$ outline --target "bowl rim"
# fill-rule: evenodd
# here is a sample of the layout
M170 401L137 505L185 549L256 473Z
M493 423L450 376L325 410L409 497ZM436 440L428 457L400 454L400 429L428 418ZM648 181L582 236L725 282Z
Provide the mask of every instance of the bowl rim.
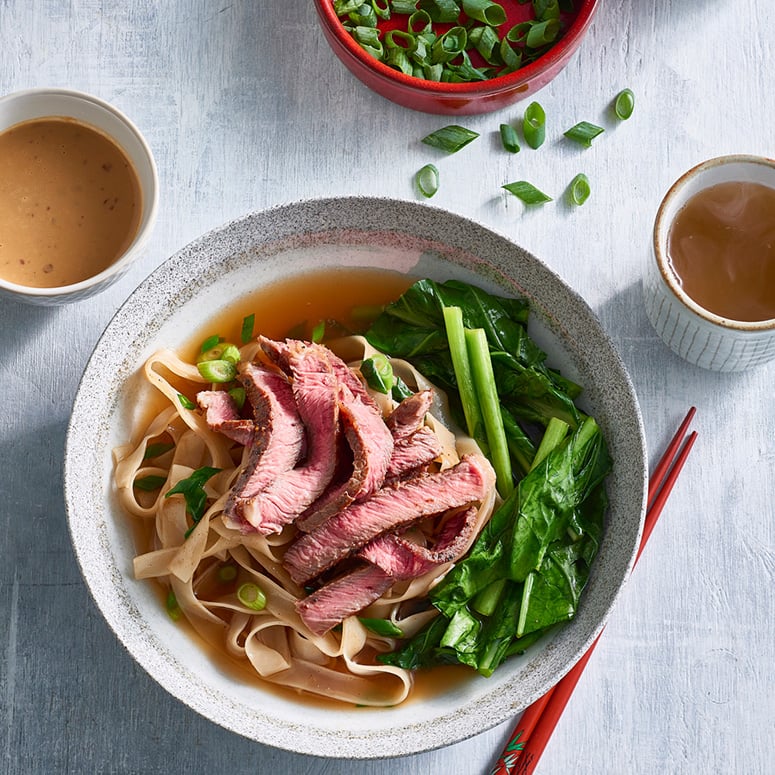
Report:
M664 282L681 304L707 323L726 331L748 334L772 332L775 328L775 318L758 321L740 321L719 315L703 307L685 292L670 264L667 251L667 242L672 223L677 213L690 197L684 197L685 188L695 183L699 184L698 192L714 184L701 185L702 178L723 166L731 165L767 167L771 172L775 189L775 159L751 154L729 154L711 158L697 164L686 171L671 185L658 207L653 228L653 250L659 272ZM677 200L679 203L673 216L668 219L668 212Z
M534 77L562 63L578 46L594 16L599 0L584 0L573 21L559 41L536 60L511 73L482 81L466 83L448 83L423 80L391 68L368 54L344 29L334 10L333 0L314 0L321 21L341 45L349 57L386 80L421 94L432 95L473 95L486 96L512 90L528 82Z
M93 601L126 650L143 669L173 697L216 724L256 742L299 753L332 758L377 759L416 754L466 739L510 718L535 699L582 657L598 636L627 585L642 533L648 480L645 435L635 389L612 341L585 300L546 264L504 234L448 210L420 202L362 196L300 200L252 212L202 234L169 257L141 283L116 312L98 341L86 366L74 400L65 446L64 487L68 527L77 561ZM601 585L600 598L576 621L568 623L545 644L550 666L561 659L561 674L553 670L550 680L531 662L519 678L533 687L515 699L511 678L495 685L485 694L498 700L497 714L483 716L483 698L474 698L426 721L406 720L400 725L313 731L303 717L280 723L256 707L270 726L257 732L246 718L233 719L237 700L204 684L154 639L153 649L147 640L153 625L146 620L132 623L127 616L135 605L127 589L126 570L113 565L110 539L100 521L111 520L112 510L99 517L82 498L103 498L102 480L93 473L106 465L98 451L106 420L94 414L90 393L111 416L119 399L112 386L116 380L126 381L127 356L112 347L110 336L132 334L126 325L136 313L135 325L149 322L155 330L159 308L167 309L182 301L198 298L202 290L181 289L180 264L194 268L204 257L221 271L223 257L213 254L212 238L226 241L231 259L247 251L259 253L232 230L245 224L258 235L262 245L293 242L299 235L385 231L423 242L438 240L451 252L467 251L460 238L448 240L450 224L465 224L505 249L517 251L516 259L536 265L534 271L549 282L537 295L552 297L558 289L568 303L571 329L593 323L595 340L602 345L603 353L572 347L582 361L602 359L608 367L613 365L620 394L615 409L625 409L624 426L614 422L607 432L627 441L638 460L637 468L625 465L624 481L633 484L635 491L624 497L627 517L607 551L607 570L614 570L615 583L595 572L595 584ZM551 316L554 337L568 339L565 325ZM375 219L379 216L380 226L353 227L352 218ZM267 240L268 218L281 218L277 233ZM121 367L107 385L99 369ZM389 227L381 225L388 207L394 208ZM129 335L126 347L137 347L138 339ZM415 230L430 223L433 234ZM507 276L513 286L522 287L514 275ZM309 737L305 748L298 741L305 732ZM343 221L331 219L331 208ZM538 306L547 313L546 298ZM640 511L637 526L634 519L637 505ZM471 717L480 723L472 730ZM96 419L99 437L93 436ZM439 223L422 219L440 218ZM84 444L92 444L87 455ZM98 564L89 566L96 555Z
M158 215L159 203L159 175L154 155L144 135L132 120L116 106L93 94L68 88L50 87L35 87L0 96L0 108L6 103L50 96L74 102L90 103L110 114L125 126L138 144L150 171L151 185L142 189L143 209L148 205L148 216L141 221L134 239L119 258L100 272L76 283L51 287L30 286L12 282L0 276L0 289L8 293L41 300L63 298L69 296L80 296L83 292L108 282L119 275L134 261L150 239ZM126 154L127 150L111 133L82 119L75 120L106 136ZM0 130L0 134L29 120L35 120L39 116L32 116ZM50 115L69 117L59 111Z

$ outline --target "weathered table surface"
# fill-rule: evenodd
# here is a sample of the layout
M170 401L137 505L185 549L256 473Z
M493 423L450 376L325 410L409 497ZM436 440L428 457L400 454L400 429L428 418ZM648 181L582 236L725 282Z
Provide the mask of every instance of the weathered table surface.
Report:
M581 49L563 72L537 95L549 117L550 139L542 149L511 156L499 149L498 124L519 119L525 104L461 122L484 135L460 154L438 160L443 182L433 203L504 233L541 258L586 298L619 348L639 396L653 462L689 405L696 405L700 438L681 481L540 764L540 773L771 773L775 715L775 506L775 407L771 366L735 376L704 372L680 361L657 339L646 318L640 296L653 219L661 195L679 174L701 160L733 151L775 156L774 48L775 8L766 0L698 0L692 3L605 0ZM44 84L84 89L115 103L138 123L156 153L161 182L161 213L149 250L124 279L94 300L52 310L0 301L2 411L0 429L0 768L5 773L385 773L486 773L512 726L505 724L451 747L403 759L361 762L308 758L251 743L214 725L173 699L137 667L105 625L82 582L67 536L61 477L65 429L78 381L92 347L116 308L151 270L197 235L249 211L305 198L360 194L416 199L412 176L430 157L419 139L448 120L403 109L368 91L345 70L322 39L311 3L299 0L224 3L85 0L0 1L0 94ZM592 196L581 209L557 201L529 211L499 187L522 177L560 198L569 180L583 170L592 182ZM585 151L560 140L562 130L582 119L605 125L606 133ZM636 114L618 125L610 119L609 102L626 85L637 94Z

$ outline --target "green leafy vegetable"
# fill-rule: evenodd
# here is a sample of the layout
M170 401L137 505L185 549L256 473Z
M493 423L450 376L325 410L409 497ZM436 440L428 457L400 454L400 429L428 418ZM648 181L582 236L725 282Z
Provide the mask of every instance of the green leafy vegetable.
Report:
M439 186L439 170L432 164L426 164L417 172L415 178L417 187L421 194L427 198L433 197L438 190Z
M591 147L593 139L604 132L604 128L585 121L581 121L563 133L565 137L586 147Z
M630 118L634 110L635 99L634 94L631 89L625 88L616 96L614 103L614 114L621 120L626 120Z
M552 201L551 197L541 191L532 184L527 181L516 181L511 183L502 185L502 188L508 191L527 205L534 205Z
M458 125L449 125L431 133L423 138L421 142L432 147L438 148L448 153L454 153L460 150L474 140L479 137L479 133Z

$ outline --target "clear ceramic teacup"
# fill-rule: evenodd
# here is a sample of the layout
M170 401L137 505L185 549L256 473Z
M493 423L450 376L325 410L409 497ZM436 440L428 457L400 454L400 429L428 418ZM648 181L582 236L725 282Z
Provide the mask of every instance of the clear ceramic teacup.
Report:
M749 155L729 155L708 160L692 168L674 183L665 196L657 212L653 235L653 257L643 283L644 301L648 317L656 331L674 352L694 365L720 372L741 371L775 359L775 211L775 160ZM747 230L755 232L755 243L747 240ZM757 196L757 209L753 209L749 196Z

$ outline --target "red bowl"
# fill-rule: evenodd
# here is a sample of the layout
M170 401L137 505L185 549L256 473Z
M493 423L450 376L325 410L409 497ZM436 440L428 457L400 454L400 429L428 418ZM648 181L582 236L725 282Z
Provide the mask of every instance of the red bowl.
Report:
M563 68L578 48L597 8L598 0L582 0L563 36L541 57L510 74L474 83L444 83L429 81L409 76L382 63L363 50L345 29L334 11L332 0L314 0L324 35L336 55L352 73L375 92L400 105L429 113L471 115L495 111L533 94L554 78Z

